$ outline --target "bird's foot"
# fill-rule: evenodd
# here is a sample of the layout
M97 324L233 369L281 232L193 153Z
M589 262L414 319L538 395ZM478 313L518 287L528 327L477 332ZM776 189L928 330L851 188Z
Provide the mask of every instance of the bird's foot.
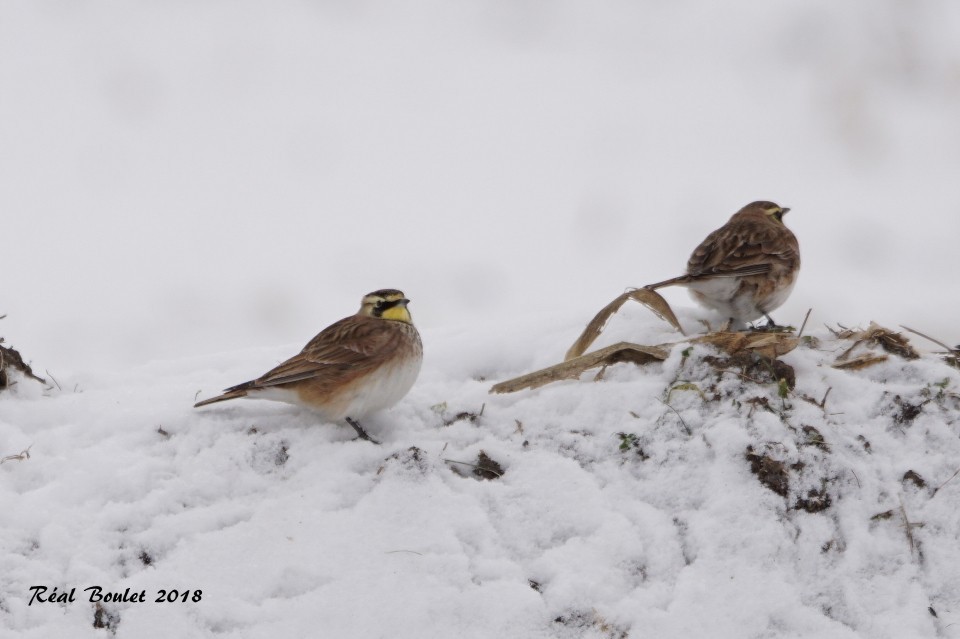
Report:
M345 420L358 434L359 438L370 442L376 445L380 445L382 443L371 437L361 425L358 421L346 416Z
M748 328L752 332L783 333L795 332L796 331L795 327L787 325L779 325L768 315L764 313L764 318L766 319L766 323L758 326L752 325Z

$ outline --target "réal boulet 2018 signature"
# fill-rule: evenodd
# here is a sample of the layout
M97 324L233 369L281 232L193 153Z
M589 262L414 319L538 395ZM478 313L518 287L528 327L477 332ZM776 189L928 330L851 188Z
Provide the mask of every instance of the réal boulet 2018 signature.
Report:
M88 602L93 603L107 602L126 603L142 603L148 601L146 590L135 591L128 587L121 592L106 591L98 586L83 588L83 592L88 593ZM29 588L32 593L28 606L34 603L71 603L76 601L77 587L60 590L56 586L51 589L46 586L33 586ZM170 602L199 602L202 598L202 590L196 589L179 590L175 589L159 589L156 594L155 603Z

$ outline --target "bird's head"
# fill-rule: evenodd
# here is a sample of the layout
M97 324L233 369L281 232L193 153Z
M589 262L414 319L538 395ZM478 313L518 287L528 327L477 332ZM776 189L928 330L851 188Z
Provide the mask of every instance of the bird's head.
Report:
M784 223L782 217L791 209L782 207L772 202L766 201L756 201L744 207L740 212L756 212L761 213L780 224Z
M407 306L410 300L405 297L402 291L394 289L382 289L366 294L363 299L360 310L358 314L366 316L388 320L412 323L412 319Z

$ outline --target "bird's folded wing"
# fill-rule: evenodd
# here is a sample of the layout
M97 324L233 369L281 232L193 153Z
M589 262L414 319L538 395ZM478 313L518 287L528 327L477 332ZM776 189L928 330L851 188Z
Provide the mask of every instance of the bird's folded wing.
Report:
M688 274L696 278L741 276L765 273L772 269L773 262L790 261L797 258L795 246L785 241L783 235L777 232L778 229L748 221L734 227L724 227L710 234L695 250L688 262Z
M400 341L398 333L385 321L351 316L332 325L313 338L299 354L282 363L253 382L253 387L266 387L282 385L322 376L334 376L348 372L355 374L374 369L397 349Z

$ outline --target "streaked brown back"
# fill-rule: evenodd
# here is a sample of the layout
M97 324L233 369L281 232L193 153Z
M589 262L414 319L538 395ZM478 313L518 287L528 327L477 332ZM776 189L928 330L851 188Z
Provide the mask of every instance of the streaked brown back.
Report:
M748 206L735 214L725 226L713 232L695 249L688 262L687 273L696 276L714 274L721 274L756 265L770 264L770 271L790 271L799 267L800 259L797 238L783 223L773 219L761 210Z

